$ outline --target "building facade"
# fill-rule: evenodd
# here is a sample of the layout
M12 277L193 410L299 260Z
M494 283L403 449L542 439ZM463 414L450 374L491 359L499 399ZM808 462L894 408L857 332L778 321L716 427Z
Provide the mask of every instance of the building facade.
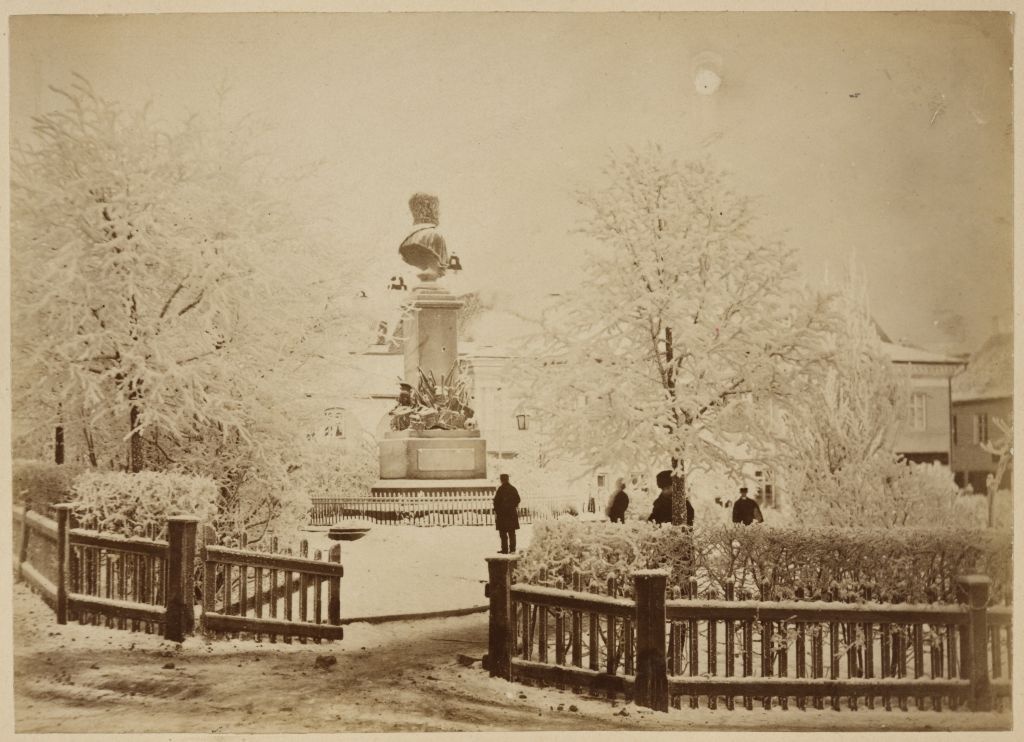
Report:
M997 440L1001 435L995 420L1010 422L1013 408L1013 393L1012 334L1004 333L993 336L973 355L964 371L952 379L952 468L958 485L965 487L969 485L976 492L986 492L986 478L997 471L998 458L984 449L984 444ZM1008 469L1000 488L1010 488L1012 484L1012 469Z
M952 449L952 393L951 378L965 366L961 359L890 342L882 342L883 349L895 367L906 374L909 386L909 399L907 418L898 430L895 445L896 451L910 462L950 464Z

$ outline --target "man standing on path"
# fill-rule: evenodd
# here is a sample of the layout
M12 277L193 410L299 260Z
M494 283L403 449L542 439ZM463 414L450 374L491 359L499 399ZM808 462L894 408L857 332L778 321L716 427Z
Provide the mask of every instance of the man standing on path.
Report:
M748 488L743 486L740 490L740 498L734 503L732 513L732 519L733 523L741 523L745 525L749 525L756 521L758 523L763 522L763 516L757 502L748 497Z
M647 520L659 523L672 523L672 470L665 470L658 473L656 477L656 484L660 489L660 493L654 502L651 514ZM692 528L694 521L694 510L687 496L686 503L685 526Z
M612 496L607 510L607 514L611 522L617 522L624 523L624 517L629 505L629 498L625 491L625 481L623 477L616 480L616 489Z
M495 524L500 536L501 544L501 549L499 553L506 554L516 552L516 531L519 527L518 516L518 506L520 502L520 497L516 488L509 483L509 476L501 473L500 478L501 483L496 490L494 500Z

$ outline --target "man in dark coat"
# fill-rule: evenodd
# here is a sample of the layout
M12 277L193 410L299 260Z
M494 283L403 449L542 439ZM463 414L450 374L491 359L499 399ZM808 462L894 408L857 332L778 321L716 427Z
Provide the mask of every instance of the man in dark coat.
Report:
M509 483L509 476L501 473L500 478L501 483L496 490L494 500L495 524L500 536L501 544L501 549L499 553L507 554L516 552L516 531L519 527L518 514L518 506L520 502L520 497L516 488Z
M657 473L656 482L661 491L654 502L651 514L647 520L658 523L672 523L672 473L669 469ZM694 510L687 496L686 501L686 510L685 525L692 528L694 521Z
M758 504L753 500L748 497L748 487L740 487L740 498L734 503L732 513L732 522L749 525L756 521L758 523L763 522L763 516Z
M629 498L625 491L625 479L619 478L616 482L616 488L608 508L607 514L611 522L617 522L624 523L624 516L629 504Z

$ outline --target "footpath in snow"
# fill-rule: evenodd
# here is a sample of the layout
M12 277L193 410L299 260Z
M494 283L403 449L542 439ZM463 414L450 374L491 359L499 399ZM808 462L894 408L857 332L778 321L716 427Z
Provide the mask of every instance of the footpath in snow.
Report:
M486 557L495 555L499 548L499 536L493 526L453 526L443 527L387 526L367 524L371 530L360 540L335 542L328 538L326 532L305 532L311 552L317 549L326 550L337 543L341 543L341 562L346 573L341 583L341 610L343 619L457 610L487 605L483 590L487 580ZM529 544L531 528L528 524L518 532L518 546L521 551Z

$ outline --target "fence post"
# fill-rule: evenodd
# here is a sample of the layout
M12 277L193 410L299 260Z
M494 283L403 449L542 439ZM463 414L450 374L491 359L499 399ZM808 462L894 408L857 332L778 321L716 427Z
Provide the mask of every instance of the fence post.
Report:
M206 615L215 612L216 582L216 564L208 559L207 546L217 544L217 533L211 524L205 524L202 530L202 536L199 557L202 567L202 625L201 629L204 634L208 634Z
M969 623L967 629L967 650L968 660L960 672L968 674L971 690L971 706L974 711L991 710L991 700L987 645L988 637L987 607L990 583L989 577L982 575L967 575L959 577L957 581L966 594L969 614Z
M668 711L669 696L666 660L666 616L665 595L667 571L655 569L634 572L634 590L636 605L636 673L634 687L634 700L637 705L661 711Z
M19 546L18 562L16 566L17 570L17 575L19 579L24 579L23 570L23 564L28 560L28 544L30 536L30 528L28 518L29 508L25 507L22 512L21 531L21 540Z
M185 636L194 632L194 567L198 518L191 516L170 516L167 521L168 533L167 582L165 590L166 608L164 637L170 641L181 642Z
M63 503L54 506L57 520L57 556L56 595L56 616L58 624L66 624L68 616L68 596L70 580L69 568L70 554L69 531L70 527L71 505Z
M512 681L512 661L514 634L514 627L512 623L512 602L510 593L512 581L512 574L518 558L514 555L487 557L489 580L487 592L489 599L488 665L490 676L500 677Z
M340 625L340 577L329 577L328 600L328 623L331 625ZM341 544L335 544L329 549L328 560L332 563L340 563L341 559Z

